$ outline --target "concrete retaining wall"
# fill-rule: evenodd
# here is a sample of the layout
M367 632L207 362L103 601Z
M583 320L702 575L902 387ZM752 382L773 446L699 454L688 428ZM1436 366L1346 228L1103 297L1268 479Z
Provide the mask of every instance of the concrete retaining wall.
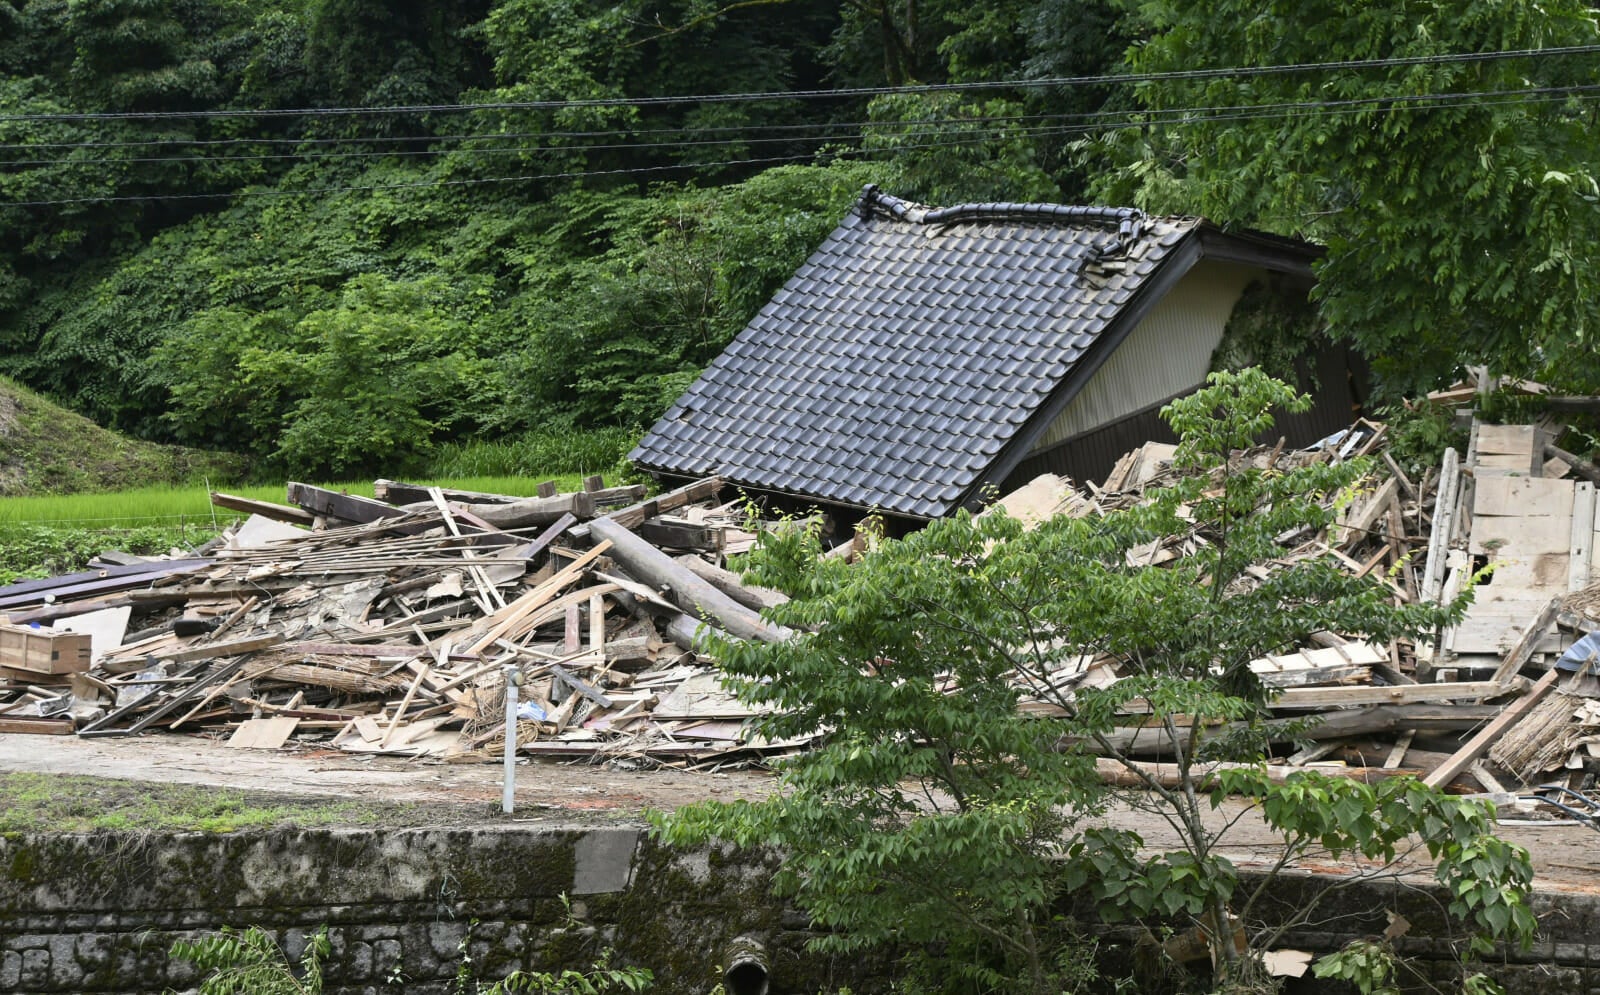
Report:
M334 950L326 971L329 993L455 993L458 971L487 984L514 970L586 965L602 947L615 947L620 962L647 966L657 974L656 992L707 992L731 938L752 933L763 938L771 953L773 992L813 994L846 985L861 993L886 988L882 964L834 963L804 951L807 921L768 898L771 859L716 851L668 852L648 842L637 827L281 831L230 835L176 834L21 835L0 839L0 993L133 993L194 986L194 971L167 955L173 939L225 926L263 926L296 958L311 931L327 925ZM1600 900L1589 894L1544 894L1536 907L1544 930L1534 951L1507 953L1492 970L1515 995L1600 994ZM1427 969L1440 979L1448 976L1448 926L1436 895L1410 888L1350 889L1328 911L1355 916L1342 930L1303 929L1286 944L1323 952L1385 927L1384 909L1397 908L1415 925L1401 947L1439 963ZM1294 906L1314 881L1289 878L1274 887L1278 899Z

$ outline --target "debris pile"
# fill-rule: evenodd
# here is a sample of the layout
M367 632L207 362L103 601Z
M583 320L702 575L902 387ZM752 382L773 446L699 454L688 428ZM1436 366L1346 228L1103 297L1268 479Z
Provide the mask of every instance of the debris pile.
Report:
M1274 562L1255 568L1255 580L1266 580L1271 570L1307 557L1332 557L1354 575L1374 577L1398 604L1440 603L1475 582L1473 605L1462 623L1439 634L1436 642L1372 644L1359 633L1320 632L1298 651L1255 661L1251 668L1273 695L1271 708L1285 735L1273 763L1281 770L1312 765L1329 772L1368 779L1406 772L1452 790L1509 795L1525 786L1555 784L1565 789L1591 788L1600 763L1600 683L1591 672L1600 656L1600 637L1580 638L1600 628L1600 586L1590 588L1590 555L1600 537L1591 464L1553 446L1555 426L1471 424L1466 459L1450 449L1440 466L1412 479L1385 449L1386 426L1363 420L1349 431L1303 451L1285 451L1282 444L1235 453L1232 465L1281 470L1366 455L1371 469L1329 529L1282 536L1283 552ZM1063 478L1043 476L996 502L1027 524L1058 514L1080 516L1132 506L1176 478L1171 445L1150 443L1124 456L1103 484L1078 487ZM1129 725L1110 742L1125 755L1153 761L1171 758L1166 738L1129 715ZM1103 686L1119 679L1115 659L1085 659L1055 677L1056 687ZM1138 551L1139 562L1163 565L1190 554L1208 538L1193 533ZM1037 701L1025 707L1048 715L1053 706Z
M692 765L746 761L805 748L807 741L765 742L704 651L708 626L740 639L783 640L791 635L762 616L784 596L745 585L722 562L754 544L762 527L742 497L713 477L647 500L643 487L611 488L590 477L583 491L560 495L548 484L533 498L377 482L375 500L292 483L284 505L216 493L214 503L250 516L212 547L158 561L110 555L91 572L0 587L0 709L0 731L120 736L155 730L202 731L240 747L275 748L292 741L356 752L481 761L504 753L507 680L518 682L517 751L533 755ZM1285 737L1274 763L1280 771L1311 765L1362 778L1410 772L1452 790L1498 792L1541 784L1586 791L1600 765L1600 587L1590 588L1592 552L1600 539L1599 468L1553 445L1552 426L1472 424L1465 457L1450 449L1440 465L1409 475L1389 451L1386 426L1367 420L1307 450L1265 445L1234 454L1233 464L1275 471L1366 456L1369 471L1328 528L1282 535L1282 554L1253 576L1311 557L1333 558L1353 575L1375 578L1397 603L1444 602L1474 583L1475 603L1463 622L1426 643L1373 643L1361 633L1318 632L1306 646L1253 663ZM1025 522L1128 508L1175 478L1172 446L1152 442L1126 455L1100 485L1042 476L996 503ZM1159 764L1165 739L1134 716L1109 742L1124 755ZM1060 690L1118 681L1116 660L1080 658L1053 676ZM1137 562L1160 566L1191 554L1209 539L1198 530L1136 551ZM864 531L825 555L851 557L872 540ZM1032 699L1025 709L1048 715L1059 705Z
M756 612L783 596L747 587L713 561L752 544L742 504L719 504L720 482L712 478L646 501L644 487L608 488L592 477L583 492L524 498L377 482L378 501L292 483L287 506L217 494L215 504L251 513L245 523L203 554L160 560L98 564L94 571L0 588L0 613L8 615L0 643L0 732L55 732L110 737L160 730L207 730L237 747L278 748L291 739L357 752L482 760L503 751L506 677L520 678L519 750L526 753L704 763L791 750L805 743L765 743L744 725L752 713L723 688L712 663L699 653L706 619L745 638L777 637Z

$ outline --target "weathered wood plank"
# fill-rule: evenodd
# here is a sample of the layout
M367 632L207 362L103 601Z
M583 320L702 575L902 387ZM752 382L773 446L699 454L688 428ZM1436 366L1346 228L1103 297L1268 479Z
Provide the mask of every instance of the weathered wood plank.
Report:
M1513 693L1516 685L1491 679L1487 681L1423 684L1391 687L1291 688L1276 696L1271 703L1273 708L1324 708L1328 707L1475 700Z
M1496 741L1530 712L1554 687L1561 673L1553 667L1530 688L1528 693L1510 706L1498 717L1486 726L1446 761L1422 778L1425 784L1437 788L1447 783L1475 762Z
M231 510L257 515L279 521L308 526L313 524L315 516L303 508L219 492L210 492L210 500L213 505Z

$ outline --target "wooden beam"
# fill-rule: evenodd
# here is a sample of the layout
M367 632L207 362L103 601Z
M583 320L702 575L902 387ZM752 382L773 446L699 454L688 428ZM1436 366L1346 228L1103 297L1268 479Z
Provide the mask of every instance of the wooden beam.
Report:
M740 604L613 519L601 518L589 523L594 537L612 543L611 555L629 574L659 590L665 589L671 600L692 617L710 619L740 638L779 642L792 638L791 631L767 622L754 612Z
M683 486L677 489L633 505L610 512L605 517L627 528L632 529L666 511L672 510L695 502L714 498L723 486L722 478L713 476ZM590 525L581 525L574 528L571 534L580 539L588 539L590 535Z
M1311 688L1291 688L1276 696L1270 703L1272 708L1319 708L1387 704L1402 704L1481 699L1517 692L1516 684L1494 680L1471 682L1454 682L1385 687Z
M407 510L384 502L298 482L290 481L286 487L288 498L291 502L315 514L355 524L365 524L386 519L407 516ZM418 525L411 528L420 532L425 526Z
M466 506L468 511L497 528L512 529L533 525L544 525L560 520L563 516L570 515L578 519L592 518L595 513L593 496L583 492L522 499L508 504L475 504Z
M1528 662L1542 638L1559 615L1564 599L1559 596L1553 598L1523 632L1519 640L1506 655L1492 675L1492 681L1510 682Z
M720 548L720 530L687 522L653 519L639 525L634 531L643 539L656 547L713 551Z
M788 596L774 589L744 584L741 578L735 573L718 567L699 556L692 554L678 556L676 561L741 604L756 611L778 606L790 600Z
M376 499L395 505L401 505L431 501L430 487L385 479L374 480L374 491ZM505 504L520 501L522 497L486 492L440 488L447 501L463 504Z
M218 492L210 492L210 499L212 504L225 509L252 514L288 523L311 526L316 516L302 508Z
M1446 761L1423 778L1424 783L1432 787L1441 787L1467 769L1498 740L1525 716L1554 688L1561 672L1552 667L1546 674L1533 684L1528 693L1503 711L1501 715L1488 724Z

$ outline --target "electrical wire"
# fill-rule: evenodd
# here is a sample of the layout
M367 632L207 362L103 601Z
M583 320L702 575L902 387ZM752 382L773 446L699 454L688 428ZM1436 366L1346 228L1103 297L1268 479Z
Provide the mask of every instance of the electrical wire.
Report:
M207 120L241 118L332 117L457 113L490 110L562 110L588 108L635 108L695 104L718 104L819 99L850 99L888 95L954 93L1001 89L1031 89L1254 77L1289 73L1452 64L1532 57L1543 58L1600 53L1600 43L1546 48L1452 53L1370 59L1158 72L915 85L894 87L859 87L824 90L768 91L646 97L628 97L366 107L227 109L175 111L92 112L0 115L0 122L69 122L107 120Z
M898 155L906 151L986 143L995 139L988 131L981 138L826 152L812 152L770 157L734 159L715 162L685 162L652 166L456 179L440 179L388 184L341 185L301 189L249 189L213 193L124 195L0 203L0 207L29 208L111 203L232 199L236 198L325 196L331 194L443 188L630 175L655 175L676 171L748 166L770 166L828 159ZM1119 123L1037 129L1030 137L1071 136L1150 127L1150 121L1131 120ZM1579 88L1555 88L1541 100L1531 101L1522 95L1498 101L1478 101L1479 106L1572 99L1588 100L1600 95L1600 83ZM1186 119L1183 123L1212 123L1292 117L1299 111L1288 110L1271 114L1244 113L1210 116L1198 122ZM1355 114L1366 110L1371 101L1363 99L1340 102L1328 112L1335 115ZM1397 105L1394 110L1431 109L1436 106L1412 103ZM1302 105L1282 105L1293 109Z
M1600 83L1574 86L1353 98L1343 100L1081 112L1076 114L1006 116L1006 122L1090 122L1121 118L1123 124L1143 127L1160 124L1275 119L1310 111L1343 111L1386 105L1391 110L1413 110L1468 105L1493 106L1512 102L1535 103L1591 95L1600 90ZM698 147L859 140L861 135L816 135L761 139L730 138L673 142L538 146L480 149L443 149L373 152L338 152L241 156L176 156L112 159L0 160L0 164L15 166L85 166L176 162L195 165L223 162L292 160L311 162L338 159L385 158L411 156L465 156L567 152L630 151L634 152L671 151ZM904 131L902 122L881 122L871 125L896 138L940 138L929 145L898 145L901 149L963 144L962 135L979 135L978 141L988 141L997 118L948 119L940 129ZM556 178L747 164L752 165L810 157L806 155L739 159L715 163L685 163L571 174L547 174L548 178ZM1008 138L1090 131L1067 127L1020 127L1009 130ZM454 181L429 181L441 185L474 182L511 182L531 177L509 177ZM46 206L79 200L12 202L11 206ZM173 195L163 199L210 198L226 194ZM89 201L145 198L85 198ZM266 191L241 191L241 195L260 195ZM391 184L371 188L405 187Z

